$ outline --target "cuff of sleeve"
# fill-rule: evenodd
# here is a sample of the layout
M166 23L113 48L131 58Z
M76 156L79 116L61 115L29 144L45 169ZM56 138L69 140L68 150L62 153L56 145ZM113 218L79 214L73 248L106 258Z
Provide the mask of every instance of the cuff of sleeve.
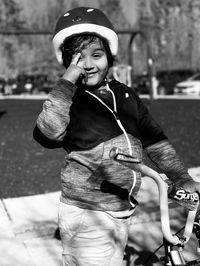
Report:
M62 78L60 79L56 82L55 89L56 92L63 95L64 97L68 98L72 98L77 88L77 86L71 82Z

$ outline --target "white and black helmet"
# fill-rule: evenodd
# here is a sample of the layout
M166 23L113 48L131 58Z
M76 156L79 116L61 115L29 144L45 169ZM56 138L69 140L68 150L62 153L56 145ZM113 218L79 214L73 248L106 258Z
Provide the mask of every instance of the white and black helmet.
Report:
M117 55L118 47L118 37L116 32L112 24L103 12L98 9L87 7L80 7L67 11L64 15L60 17L56 25L55 30L53 37L53 44L55 52L56 57L59 63L63 64L61 47L66 38L70 37L74 35L85 33L93 33L107 40L109 45L112 56L114 57Z

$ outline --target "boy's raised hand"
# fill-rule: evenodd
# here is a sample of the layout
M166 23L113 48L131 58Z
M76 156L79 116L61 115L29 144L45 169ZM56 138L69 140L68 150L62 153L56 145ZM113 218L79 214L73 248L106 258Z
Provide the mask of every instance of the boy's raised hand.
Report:
M74 84L75 84L80 76L85 76L85 72L83 68L80 67L79 62L81 55L81 53L78 53L74 55L72 59L71 63L67 69L63 76L63 78L73 83Z

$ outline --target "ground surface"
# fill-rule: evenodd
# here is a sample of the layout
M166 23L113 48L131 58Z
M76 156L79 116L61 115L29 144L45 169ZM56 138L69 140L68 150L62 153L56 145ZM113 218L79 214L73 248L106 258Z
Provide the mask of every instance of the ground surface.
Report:
M42 107L43 100L10 100L0 100L0 191L0 198L4 198L37 194L51 192L59 190L60 186L59 172L64 158L64 151L60 149L48 150L43 148L33 140L32 133L36 119ZM194 167L200 165L200 137L200 100L165 100L161 99L152 103L150 107L150 111L163 127L166 133L177 150L180 156L187 167Z

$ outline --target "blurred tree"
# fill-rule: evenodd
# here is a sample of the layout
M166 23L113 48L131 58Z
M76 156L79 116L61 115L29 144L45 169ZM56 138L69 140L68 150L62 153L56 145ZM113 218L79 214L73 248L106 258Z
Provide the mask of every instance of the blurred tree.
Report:
M60 15L64 13L68 8L66 8L65 0L59 0L59 6L56 2L56 5L55 2L50 2L48 8L47 17L48 17L46 25L43 25L46 30L51 32L54 28L55 27L55 23Z
M20 5L13 0L1 0L0 11L0 20L1 30L7 30L5 31L14 30L20 30L26 28L26 21L23 20L20 15L22 8Z
M151 46L157 69L178 68L189 68L200 69L200 0L113 0L45 0L0 0L0 27L1 31L45 31L52 34L57 18L67 10L73 7L80 6L88 6L97 7L103 10L109 17L117 29L127 29L146 32L149 36L149 42ZM57 65L52 48L51 39L52 35L38 35L8 35L0 36L0 53L2 64L0 64L0 75L20 72L21 71L31 70L33 66L42 72L45 68L45 62L47 71L52 71ZM127 63L129 58L127 51L130 35L126 34L119 34L119 51L118 59L120 63ZM138 50L138 61L142 66L145 56L144 52L145 50L140 40L136 40L133 49ZM42 62L42 69L39 62Z
M195 69L200 68L200 48L198 44L200 39L200 4L199 0L174 0L176 1L168 0L153 0L147 1L143 0L138 2L141 4L139 9L141 14L139 22L142 28L149 32L151 34L152 48L157 64L157 68L168 69L187 68L191 68Z

